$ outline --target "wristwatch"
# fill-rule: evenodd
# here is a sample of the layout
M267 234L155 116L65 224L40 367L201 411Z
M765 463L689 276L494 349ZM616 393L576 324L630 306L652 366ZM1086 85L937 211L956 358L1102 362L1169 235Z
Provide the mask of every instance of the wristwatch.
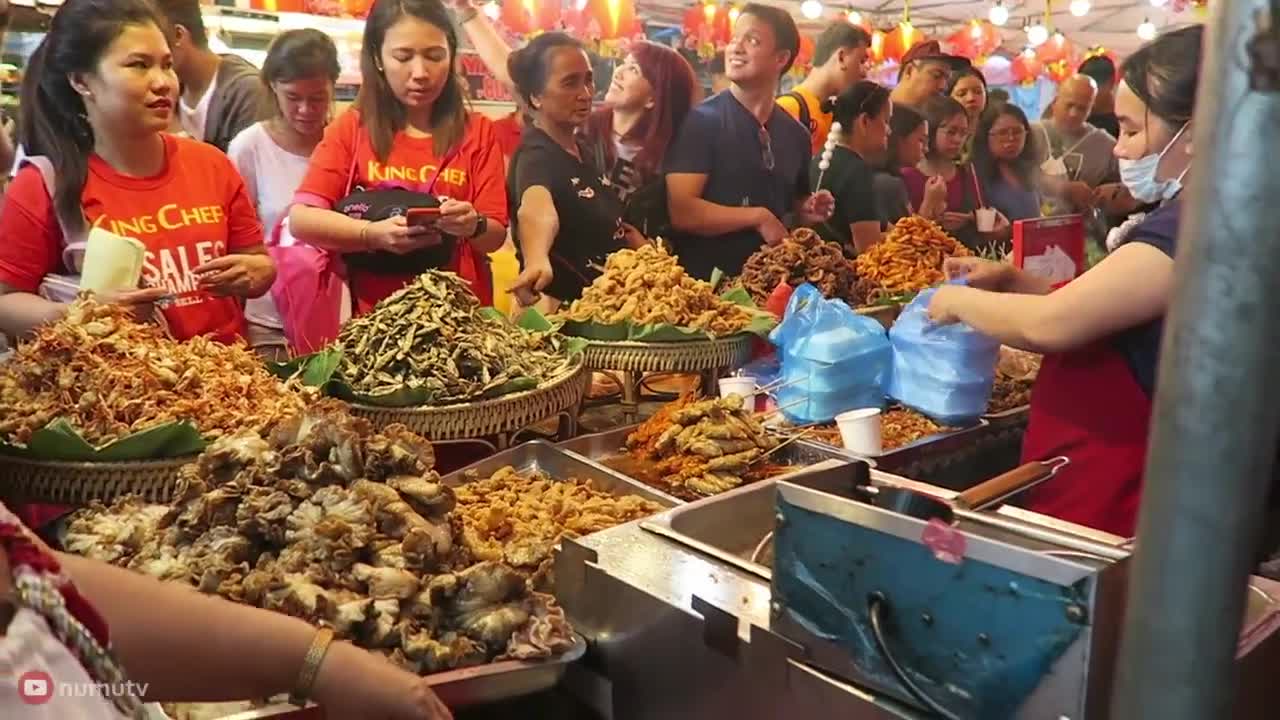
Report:
M486 233L488 228L488 217L482 214L479 214L477 220L475 228L473 232L470 236L470 238L476 238Z

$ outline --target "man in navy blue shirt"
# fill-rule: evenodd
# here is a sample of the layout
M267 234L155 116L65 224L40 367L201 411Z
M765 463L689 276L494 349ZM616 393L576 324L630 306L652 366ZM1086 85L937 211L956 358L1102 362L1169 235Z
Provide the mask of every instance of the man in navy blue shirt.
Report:
M799 31L786 10L752 3L742 10L725 53L725 67L731 86L690 111L667 155L665 170L675 250L688 273L706 279L716 267L730 275L739 275L747 258L765 244L778 244L789 234L783 219L791 215L795 225L814 225L829 218L835 206L830 192L810 193L808 181L810 142L808 131L774 103L780 77L792 66L799 48Z

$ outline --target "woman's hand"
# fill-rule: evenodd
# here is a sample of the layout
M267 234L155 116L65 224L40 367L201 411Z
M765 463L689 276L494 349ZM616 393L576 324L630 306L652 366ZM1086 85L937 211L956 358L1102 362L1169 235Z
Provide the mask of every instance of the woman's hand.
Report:
M946 325L960 322L959 318L955 313L955 302L968 288L957 286L949 286L945 285L938 288L931 299L927 310L930 321L936 325Z
M387 252L399 255L404 255L420 249L439 245L442 241L439 230L435 227L410 225L404 216L396 216L380 221L372 222L361 232L369 250Z
M152 320L156 309L155 303L169 295L168 289L161 287L156 288L145 288L103 293L98 296L101 301L126 307L137 321L145 323Z
M274 264L270 257L264 254L235 254L214 259L195 268L193 272L199 280L199 288L217 295L237 297L258 297L268 290L275 276Z
M942 215L941 220L941 224L944 229L950 232L954 232L961 229L967 225L974 222L974 214L972 213L946 211Z
M471 203L448 198L442 201L439 207L440 211L440 218L436 226L438 231L461 239L468 239L474 236L479 220L479 214Z
M648 240L637 228L627 223L622 223L621 228L623 239L627 247L633 249L638 249L648 244Z
M521 306L528 307L536 303L540 294L552 281L555 276L549 259L544 257L540 259L526 259L522 271L511 287L510 291L515 297Z
M945 260L943 266L944 273L949 281L964 280L969 287L998 292L1003 290L1013 269L1011 265L975 257L953 257Z
M344 642L334 642L329 648L319 670L312 696L330 718L363 718L367 720L450 720L453 716L422 678L399 668L383 658Z
M928 178L925 183L923 197L921 204L921 213L927 217L938 218L945 210L948 192L946 181L940 176L936 175Z

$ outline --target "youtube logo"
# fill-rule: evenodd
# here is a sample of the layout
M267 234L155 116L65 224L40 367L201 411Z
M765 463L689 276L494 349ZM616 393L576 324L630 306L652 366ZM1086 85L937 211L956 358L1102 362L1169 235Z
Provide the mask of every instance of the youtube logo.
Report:
M52 677L48 673L41 671L28 671L20 676L18 680L19 695L26 704L33 705L39 705L47 703L54 695L54 685Z

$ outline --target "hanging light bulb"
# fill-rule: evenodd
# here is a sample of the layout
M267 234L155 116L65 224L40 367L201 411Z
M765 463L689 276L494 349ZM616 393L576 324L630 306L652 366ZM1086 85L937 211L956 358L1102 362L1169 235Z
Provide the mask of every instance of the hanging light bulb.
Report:
M850 10L847 14L846 18L849 24L859 26L863 24L863 18L859 12L855 10Z
M800 7L802 15L806 18L811 20L815 20L821 17L824 9L820 0L804 0Z
M736 6L730 8L728 12L728 16L729 22L731 26L735 24L737 20L741 13L741 9Z
M1003 0L996 0L989 10L989 19L995 26L1003 26L1008 22L1009 16L1009 11L1004 5Z
M971 23L970 35L973 40L981 40L983 36L984 32L983 28L980 22L974 19Z
M1036 53L1034 49L1030 46L1026 46L1022 52L1023 58L1027 60L1032 60L1036 58Z
M1154 7L1161 8L1168 4L1168 0L1150 0L1150 4Z
M1059 31L1055 31L1053 34L1051 39L1056 46L1060 48L1065 44L1066 40L1065 35Z
M500 6L496 0L490 0L482 6L484 14L491 20L495 21L499 18L501 11Z
M1138 37L1144 41L1149 41L1154 39L1158 33L1156 27L1149 19L1145 19L1138 27L1137 32Z
M1082 17L1088 14L1091 9L1091 5L1090 0L1071 0L1069 6L1069 10L1072 15L1076 17Z
M1037 22L1026 27L1026 34L1028 42L1032 47L1037 47L1045 43L1049 38L1049 31L1043 24Z

